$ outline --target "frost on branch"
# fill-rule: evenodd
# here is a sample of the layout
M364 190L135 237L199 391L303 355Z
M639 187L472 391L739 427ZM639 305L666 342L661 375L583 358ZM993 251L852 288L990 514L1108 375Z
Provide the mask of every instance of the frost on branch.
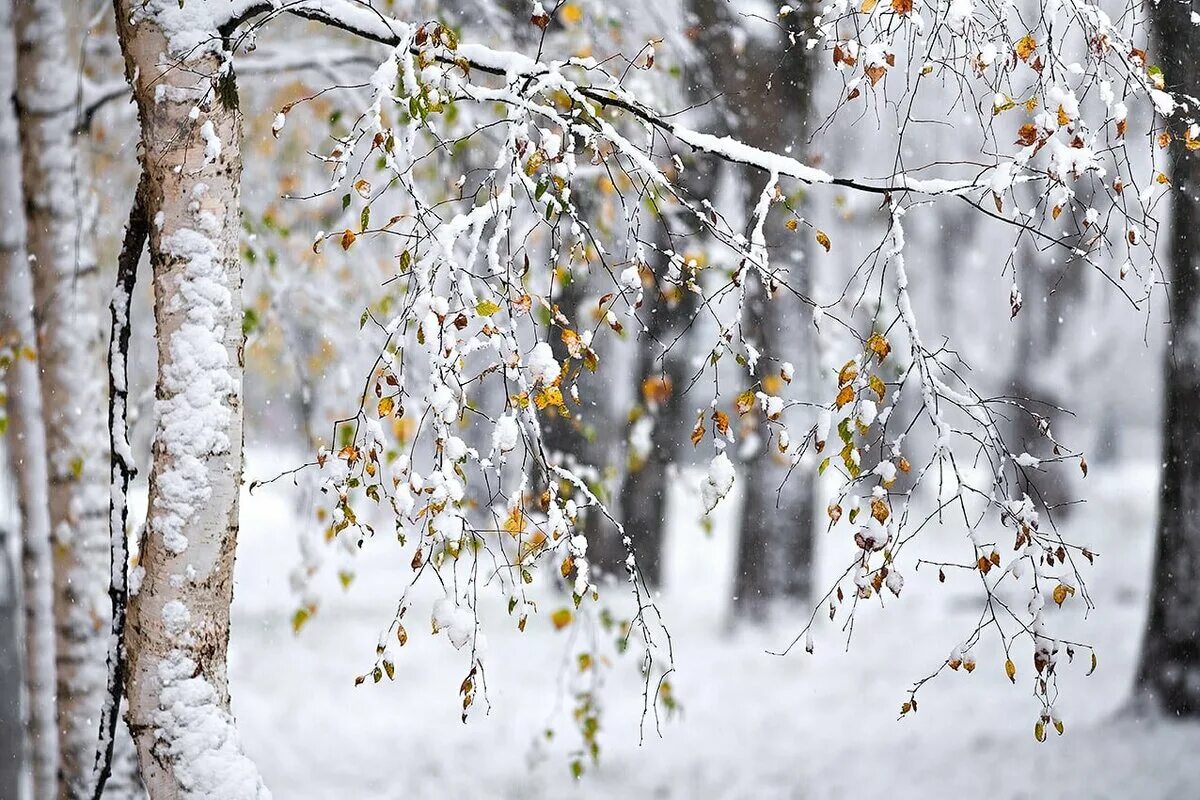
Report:
M925 343L908 286L922 259L905 248L905 216L930 202L966 203L1011 231L1013 255L1024 240L1067 250L1137 303L1153 284L1153 206L1167 184L1127 147L1137 130L1148 144L1155 115L1188 114L1136 43L1138 12L1110 16L1097 5L1069 0L1049 3L1030 30L1015 4L829 3L792 46L821 49L846 86L833 120L857 103L901 109L938 86L979 119L980 161L906 166L902 153L908 120L880 138L898 151L895 174L873 180L837 176L789 157L698 132L660 114L629 87L623 74L587 57L546 62L466 43L444 25L390 22L377 38L393 48L369 80L369 98L351 128L321 157L331 176L327 192L343 194L344 229L317 235L313 249L387 247L395 255L385 301L363 313L363 333L379 346L356 414L339 422L317 460L332 507L328 535L354 552L386 516L411 556L413 585L425 578L446 588L430 615L432 628L472 655L463 713L482 674L483 637L476 606L479 588L499 591L523 631L535 582L563 583L579 613L598 601L604 586L590 564L580 522L587 514L612 519L596 469L545 447L547 420L586 414L585 375L604 369L606 347L640 316L644 272L698 299L696 314L714 331L689 391L702 396L691 443L711 454L701 490L706 511L714 509L738 478L724 449L739 438L729 419L759 414L793 469L812 469L837 482L826 502L832 536L840 536L851 558L798 635L813 650L813 619L825 610L852 631L854 615L868 602L902 594L922 563L974 572L983 588L981 621L936 671L974 668L973 646L993 631L1007 653L1027 640L1033 670L1004 663L1011 680L1031 674L1043 721L1052 720L1059 653L1086 647L1055 638L1042 611L1047 590L1057 603L1088 599L1079 563L1095 554L1060 538L1037 491L1036 472L1079 460L1043 423L1041 451L1013 450L998 424L1005 415L1030 413L1020 400L984 397L967 383L952 351ZM837 245L804 214L821 215L821 193L830 187L882 201L888 233L855 281L879 299L865 306L849 290L832 302L800 295L772 251L795 243L768 240L768 217L785 216L788 231L806 228L826 254ZM786 352L762 352L743 335L743 313L749 288L771 297L797 294L811 312L812 334L839 363L816 387L789 387L795 371ZM693 151L760 170L762 188L742 219L728 218L678 180ZM941 498L934 518L961 511L962 546L935 563L905 553L932 518L916 514L915 491L924 485ZM626 535L626 574L637 608L621 635L640 634L647 662L669 644L639 573L635 538ZM587 316L558 305L562 288L581 276L604 276L612 283ZM671 220L708 244L703 262L664 248L654 230ZM392 641L406 642L405 615L414 601L406 590L370 673L391 675ZM1009 255L1013 275L1012 314L1020 313L1020 265ZM1132 270L1143 285L1128 291L1122 281ZM913 688L903 713L914 711L921 680ZM807 184L816 202L797 199L798 186ZM1193 146L1195 130L1189 119L1183 146ZM649 70L652 58L625 62ZM569 608L553 624L571 624Z

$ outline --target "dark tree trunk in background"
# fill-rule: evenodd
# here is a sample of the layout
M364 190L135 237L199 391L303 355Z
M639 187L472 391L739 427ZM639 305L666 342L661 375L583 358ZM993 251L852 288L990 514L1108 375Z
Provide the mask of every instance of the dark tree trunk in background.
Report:
M1071 258L1052 261L1052 254L1061 256L1061 251L1038 252L1030 245L1018 251L1023 257L1018 265L1018 284L1024 303L1015 318L1016 347L1010 386L1012 395L1022 408L1012 407L1008 445L1015 455L1026 452L1041 459L1052 458L1054 447L1041 428L1048 423L1051 435L1068 445L1060 426L1068 415L1058 409L1070 406L1070 399L1066 394L1071 359L1076 355L1068 350L1079 343L1064 339L1064 320L1071 317L1071 309L1081 302L1089 267L1083 260ZM1027 490L1039 505L1044 504L1057 522L1065 517L1079 496L1077 471L1063 466L1029 473L1032 485ZM1075 244L1081 244L1082 235L1066 237Z
M700 46L706 52L715 90L722 93L734 134L751 145L805 159L813 77L813 55L805 48L800 26L816 11L807 3L779 23L796 29L795 43L791 45L781 30L774 45L766 47L759 36L737 37L732 33L737 27L757 24L744 19L721 0L694 0L696 17L705 39ZM812 471L791 468L790 459L782 457L757 411L761 445L741 473L746 496L740 513L738 559L735 575L735 605L740 615L754 616L773 600L806 600L809 593L814 549L814 484ZM752 275L742 332L766 356L792 361L797 371L790 393L803 394L813 370L813 341L800 304L785 288L768 301L757 277ZM786 213L776 206L765 227L772 269L787 268L789 287L805 295L809 280L804 250L809 237L785 228ZM742 208L753 209L765 187L763 175L743 169L731 176L740 188ZM778 363L763 359L755 376L760 379L778 370Z
M586 468L582 475L593 493L611 509L613 502L609 489L613 481L605 466L615 463L619 452L618 426L611 392L600 375L593 375L573 360L569 369L579 371L572 380L578 384L581 403L577 406L569 396L570 381L564 376L562 384L564 405L570 416L560 416L550 406L540 412L544 445L548 460L570 469ZM597 509L587 508L581 516L579 530L587 537L589 561L603 571L616 571L625 556L614 527ZM593 326L589 305L589 290L594 272L577 263L575 272L566 285L558 283L552 301L570 321L572 330L580 332ZM570 354L562 340L563 326L552 320L546 330L546 338L561 365ZM588 201L586 197L576 197L581 208L586 208ZM580 219L588 219L591 215L581 210ZM600 280L609 281L605 273Z
M1167 714L1200 717L1200 569L1200 301L1200 151L1188 151L1178 141L1169 148L1172 181L1177 190L1172 195L1171 238L1168 249L1171 275L1171 337L1165 356L1162 477L1155 563L1149 618L1138 672L1137 689L1155 708ZM1152 7L1159 46L1158 61L1162 64L1170 88L1191 95L1200 94L1200 73L1196 66L1200 53L1200 31L1189 20L1189 6L1163 2Z
M622 485L620 506L626 531L633 537L643 575L650 585L661 585L670 470L679 459L682 446L694 421L690 417L686 391L693 373L692 352L687 332L698 305L698 295L677 284L663 280L668 254L684 255L695 246L695 238L674 228L671 210L663 210L654 266L653 285L645 287L643 305L636 316L645 329L638 332L633 378L636 403L626 431L627 455L625 480ZM712 158L694 157L685 159L685 169L678 181L689 198L711 199L718 179L717 163ZM645 419L651 424L648 453L636 454L630 443L634 428ZM695 223L680 219L680 225L691 229Z
M734 599L739 614L752 617L762 613L773 600L807 601L811 592L815 544L814 537L815 489L811 471L799 466L792 470L790 457L782 456L760 421L761 446L743 471L744 500L741 511ZM810 371L811 340L803 333L797 334L802 310L800 301L781 290L768 302L760 285L752 286L745 317L755 334L755 344L762 352L796 358L796 383L805 386L804 374ZM802 271L807 273L807 266L792 264L793 285L803 290ZM760 365L759 376L771 369Z

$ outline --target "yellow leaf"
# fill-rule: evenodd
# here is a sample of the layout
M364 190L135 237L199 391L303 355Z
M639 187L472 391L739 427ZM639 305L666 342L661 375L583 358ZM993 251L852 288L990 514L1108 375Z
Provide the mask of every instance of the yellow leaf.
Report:
M877 0L864 0L859 10L863 13L868 14L875 8L877 4Z
M829 236L823 231L818 229L815 234L817 242L823 247L826 252L829 252L831 248L831 242Z
M312 613L309 608L300 608L293 614L292 623L293 632L298 634L301 629L310 618Z
M524 529L524 516L519 508L513 508L510 511L503 525L503 529L511 535L516 536L520 534Z
M378 403L378 414L381 419L390 415L394 408L394 401L392 397L382 397Z
M553 625L556 630L561 630L567 626L572 622L573 615L570 609L566 608L560 608L552 613L550 618Z
M561 391L558 387L551 386L535 391L534 400L536 406L539 410L544 409L549 406L554 407L561 407L563 404L563 399Z
M562 19L566 24L573 25L577 24L583 20L583 12L579 6L573 3L567 3L561 10L561 15Z
M1006 674L1012 683L1016 683L1016 667L1010 658L1005 663L1005 668Z
M873 332L867 341L867 346L876 356L879 362L882 363L890 353L891 348L890 344L884 336L877 332Z
M738 414L743 416L752 411L756 403L756 398L755 393L751 390L747 390L738 395L735 403L735 407Z
M485 299L477 302L475 309L477 314L481 316L488 317L492 316L500 310L500 306L492 300Z
M844 385L838 393L835 403L837 408L839 409L850 403L854 400L855 393L853 389L850 385Z
M846 385L852 383L858 374L857 363L852 359L845 363L839 372L838 377L838 382L839 386Z
M544 161L544 157L540 151L535 151L528 160L525 166L525 172L527 176L531 176L535 174Z
M1023 61L1027 61L1037 47L1036 40L1028 34L1016 43L1015 50L1018 57Z

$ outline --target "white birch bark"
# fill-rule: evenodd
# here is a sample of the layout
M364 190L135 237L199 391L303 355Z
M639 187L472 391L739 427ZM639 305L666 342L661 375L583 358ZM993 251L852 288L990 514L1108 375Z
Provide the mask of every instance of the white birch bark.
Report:
M141 551L139 591L132 597L126 631L129 714L144 783L152 800L187 798L235 800L269 798L255 765L243 754L230 711L226 659L242 465L242 315L239 252L241 123L232 73L208 10L224 4L179 6L176 0L117 0L119 35L141 123L158 339L157 415L146 538Z
M34 798L55 796L58 746L55 722L53 604L45 433L41 413L40 383L36 361L21 355L6 372L8 429L6 442L12 472L16 478L21 520L21 560L24 625L24 674L27 759ZM10 1L2 0L0 4L0 104L0 175L6 176L0 183L0 286L4 286L6 327L2 335L21 343L31 354L35 349L32 318L33 298L31 279L24 256L22 199L19 175L19 149L14 109L10 101L15 81Z
M111 612L108 597L108 437L106 431L103 327L100 313L102 293L92 243L94 213L88 170L77 131L75 46L67 39L68 21L61 0L23 0L15 5L14 30L17 39L16 90L25 192L26 238L33 274L35 324L41 367L42 409L49 460L49 509L53 548L57 705L60 758L58 797L82 797L90 793L101 709L105 700L107 634ZM137 782L127 736L121 731L107 798L137 797Z

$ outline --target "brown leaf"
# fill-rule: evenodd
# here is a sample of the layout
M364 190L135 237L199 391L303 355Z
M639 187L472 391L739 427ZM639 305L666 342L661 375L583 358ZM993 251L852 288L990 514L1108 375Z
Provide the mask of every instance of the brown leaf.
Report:
M1018 133L1017 143L1023 146L1029 146L1034 144L1038 138L1038 131L1036 126L1031 123L1025 123L1019 128Z
M666 403L673 391L673 383L671 377L665 376L650 376L643 381L642 388L643 399L648 405L660 406Z

